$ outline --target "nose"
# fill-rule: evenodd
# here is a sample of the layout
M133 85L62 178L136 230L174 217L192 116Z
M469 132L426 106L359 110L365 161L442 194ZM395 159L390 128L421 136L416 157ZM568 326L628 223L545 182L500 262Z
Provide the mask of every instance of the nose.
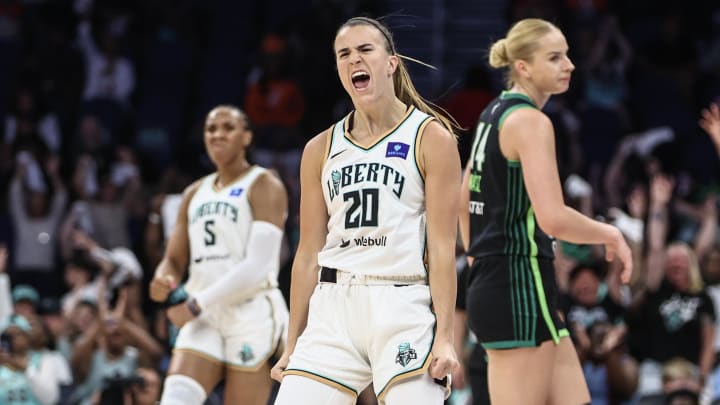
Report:
M574 71L575 69L575 65L574 65L569 57L566 57L566 70L570 72Z
M360 62L361 60L360 53L355 51L352 51L349 56L349 60L351 64L355 64Z

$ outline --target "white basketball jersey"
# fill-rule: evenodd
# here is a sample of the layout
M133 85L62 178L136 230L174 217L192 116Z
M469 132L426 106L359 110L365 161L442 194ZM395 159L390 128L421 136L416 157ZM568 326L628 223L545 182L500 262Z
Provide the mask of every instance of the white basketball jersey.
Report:
M192 198L188 208L188 230L190 245L190 257L189 278L185 288L191 295L209 286L229 271L234 270L233 266L245 257L247 243L253 218L252 211L248 198L248 192L253 183L266 169L255 166L230 184L219 190L215 185L217 173L206 176ZM279 263L276 263L277 267L270 274L267 281L267 286L276 286Z
M426 275L424 260L426 236L426 222L424 184L416 159L417 138L422 129L433 118L411 106L400 124L367 149L357 145L347 136L348 116L336 123L333 129L326 159L322 172L323 193L329 215L328 232L325 245L318 256L318 265L361 274L379 276L407 276Z

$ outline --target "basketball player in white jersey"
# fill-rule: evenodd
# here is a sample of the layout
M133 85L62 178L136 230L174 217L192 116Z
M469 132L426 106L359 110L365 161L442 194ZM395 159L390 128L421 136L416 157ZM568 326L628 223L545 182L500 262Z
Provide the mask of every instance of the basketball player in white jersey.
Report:
M193 183L184 191L175 225L163 259L157 268L150 287L151 299L162 303L182 280L186 268L189 272L185 288L190 297L187 301L169 308L168 317L180 330L174 349L160 405L201 405L212 390L224 378L226 385L224 398L226 404L267 404L272 384L268 359L283 347L288 314L286 305L277 286L280 248L287 211L287 194L280 180L270 172L247 161L246 152L252 136L247 118L237 107L219 105L207 115L204 132L205 147L218 171Z
M341 26L336 36L334 48L339 77L356 110L307 143L301 162L300 240L292 271L288 348L271 372L282 383L275 404L354 404L358 394L372 382L379 401L386 404L443 404L447 376L459 364L453 348L452 323L456 292L455 248L458 199L461 172L456 142L448 119L432 110L416 92L387 28L371 18L353 18Z

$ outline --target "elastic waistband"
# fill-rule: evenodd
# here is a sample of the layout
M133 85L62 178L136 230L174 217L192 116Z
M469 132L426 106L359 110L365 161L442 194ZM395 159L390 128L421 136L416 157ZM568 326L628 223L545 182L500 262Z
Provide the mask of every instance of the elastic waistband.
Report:
M352 285L393 285L397 286L414 285L427 285L427 278L421 275L407 276L387 276L367 275L357 274L350 272L327 267L321 267L319 274L319 283L347 284Z

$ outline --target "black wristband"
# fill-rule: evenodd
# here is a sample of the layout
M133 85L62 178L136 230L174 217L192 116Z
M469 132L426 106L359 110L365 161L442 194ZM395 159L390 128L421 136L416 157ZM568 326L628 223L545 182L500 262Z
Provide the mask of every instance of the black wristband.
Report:
M186 304L189 310L194 317L196 317L200 315L202 311L202 310L199 306L196 299L194 297L186 301Z

